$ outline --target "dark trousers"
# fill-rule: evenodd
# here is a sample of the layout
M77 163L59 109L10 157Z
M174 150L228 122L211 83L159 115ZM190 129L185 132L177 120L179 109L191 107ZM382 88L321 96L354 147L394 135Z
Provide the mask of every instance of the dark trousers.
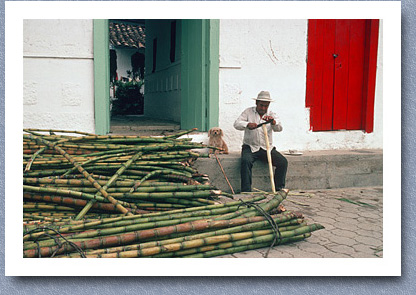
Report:
M243 145L241 155L241 192L251 192L252 178L252 167L254 162L258 159L267 163L267 151L260 149L259 151L252 153L250 147L247 145ZM274 177L274 182L276 190L281 189L285 187L286 171L287 173L288 162L286 158L274 148L271 151L272 164L275 168ZM265 173L270 174L266 170Z

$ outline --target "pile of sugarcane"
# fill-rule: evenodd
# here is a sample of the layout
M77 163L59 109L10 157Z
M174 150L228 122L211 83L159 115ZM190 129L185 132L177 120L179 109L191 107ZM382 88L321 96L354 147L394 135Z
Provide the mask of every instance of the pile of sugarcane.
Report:
M292 212L272 213L287 196L287 191L280 191L264 202L264 195L244 201L232 201L220 204L174 210L163 212L77 221L69 220L26 224L24 228L24 257L89 258L129 258L148 257L159 258L182 257L198 258L219 256L248 250L269 247L302 240L310 236L311 232L324 227L318 224L307 225L301 214Z
M81 219L88 213L129 214L144 213L213 204L220 194L225 194L209 184L207 176L199 174L191 165L200 155L192 150L207 147L179 137L194 130L185 131L174 135L162 137L138 136L100 136L82 133L70 136L59 130L37 130L25 130L23 137L23 180L25 220L30 221L44 216L55 217L75 215L75 219ZM65 135L55 135L59 131Z
M24 257L210 257L302 240L310 236L312 231L323 228L320 224L307 225L300 213L288 212L272 214L287 195L287 191L281 191L266 199L266 195L255 197L247 201L224 201L223 197L232 198L233 196L220 191L210 184L208 176L199 173L191 165L200 155L192 150L207 147L181 136L195 129L164 137L136 136L100 136L73 131L26 129L23 138L23 177Z

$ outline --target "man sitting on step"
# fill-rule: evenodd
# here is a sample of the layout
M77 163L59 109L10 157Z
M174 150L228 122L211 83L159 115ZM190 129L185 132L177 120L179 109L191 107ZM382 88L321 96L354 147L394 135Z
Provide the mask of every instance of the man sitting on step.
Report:
M234 128L238 130L244 131L244 136L241 155L241 192L251 192L252 188L252 167L254 162L258 159L267 162L267 150L265 136L262 128L258 128L260 123L271 122L266 125L271 151L272 165L276 167L274 175L274 184L277 191L285 187L285 182L288 163L287 159L280 153L276 149L273 145L273 132L278 132L282 131L282 126L278 116L273 112L267 109L272 101L269 91L261 91L256 98L252 98L256 101L256 106L248 108L240 115L234 123Z

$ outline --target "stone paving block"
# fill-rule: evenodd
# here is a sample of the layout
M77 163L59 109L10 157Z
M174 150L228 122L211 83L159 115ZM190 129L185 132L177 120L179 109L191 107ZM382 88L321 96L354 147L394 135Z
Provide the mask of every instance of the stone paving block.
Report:
M362 216L366 218L371 220L372 218L375 221L379 220L381 216L381 215L376 213L370 212L366 212L368 213L364 213L364 215L359 214Z
M315 218L314 216L314 221L318 223L322 223L322 225L326 224L331 225L329 224L333 224L337 221L334 219L326 217L316 216Z
M297 248L304 251L308 251L313 249L316 245L315 243L311 243L309 240L302 243L298 243L297 245Z
M277 246L270 250L268 254L268 258L294 258L293 255L289 252L281 251ZM263 250L259 251L263 256L266 255L267 251L268 250Z
M360 223L354 218L349 218L341 216L339 216L335 218L337 222L346 223L344 224L354 225ZM357 217L358 219L358 216Z
M378 256L374 255L372 255L360 252L357 252L351 257L356 258L379 258Z
M330 202L329 201L325 202L322 206L325 208L331 208L338 209L342 208L342 205L338 203L334 202L336 201Z
M383 236L382 233L383 232L378 231L364 230L360 229L355 231L357 235L371 237L377 239L381 241Z
M262 254L262 253L259 252L255 250L250 250L252 251L246 251L232 254L236 258L264 258Z
M331 240L332 242L337 244L338 245L345 245L350 246L360 243L355 240L355 238L342 237L334 235L333 235Z
M382 230L382 226L377 223L374 223L367 220L367 222L365 223L359 223L356 225L359 229L368 230L380 231Z
M298 244L300 244L305 242L312 243L316 244L317 243L320 241L321 237L324 232L324 230L319 230L314 232L313 232L311 236L307 238L303 241Z
M376 248L375 247L367 245L361 244L351 246L358 252L356 253L360 253L365 254L370 256L368 257L376 257L375 252L377 251L372 248Z
M339 222L338 221L333 224L333 225L335 228L339 228L340 229L353 231L359 228L360 224L358 222L354 224L351 223Z
M336 220L334 219L338 216L337 212L332 212L319 210L319 211L316 212L316 215L323 217L330 218Z
M359 243L371 246L378 246L382 244L382 240L366 236L361 236L357 235L354 239Z
M364 217L361 217L361 216L357 218L357 222L358 221L361 223L367 223L368 221L367 222L368 219Z
M317 254L302 250L297 248L298 249L293 249L291 252L291 256L292 254L294 258L307 258L312 257L312 256L316 258L317 257L321 257L317 255Z
M348 211L337 210L337 212L332 213L331 211L331 214L335 215L335 217L353 218L358 218L360 217L357 213Z
M319 246L322 246L328 249L329 252L331 246L334 245L339 245L335 243L328 239L322 238L319 242L315 243Z
M277 245L276 244L274 248L279 249L281 251L291 251L292 249L296 249L297 247L297 243L288 243L284 244L281 244Z
M342 237L353 238L357 236L357 233L353 231L340 229L335 229L331 232L334 234L340 237Z
M301 249L301 250L317 254L319 255L324 253L328 251L328 248L325 247L321 245L314 243L304 243L306 244L299 245L299 249Z
M348 255L352 255L356 253L356 251L353 247L345 245L336 245L338 246L331 247L331 249L330 250L337 253L340 253Z

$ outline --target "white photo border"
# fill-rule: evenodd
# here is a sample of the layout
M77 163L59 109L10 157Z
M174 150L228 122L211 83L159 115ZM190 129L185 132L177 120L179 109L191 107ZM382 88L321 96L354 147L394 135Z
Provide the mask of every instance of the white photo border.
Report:
M101 2L97 1L85 2L5 2L5 4L5 138L5 276L401 276L401 214L401 124L401 7L398 1L372 1L368 2L346 1L317 2L313 1L302 2L246 1L217 1L197 2L179 1ZM199 19L261 19L364 18L381 19L383 23L383 70L383 109L388 111L388 123L383 121L384 138L383 151L383 167L388 168L383 170L383 184L383 206L389 210L383 210L383 258L326 258L290 259L286 258L254 259L159 259L143 258L139 260L131 259L26 259L22 258L22 190L15 189L22 186L21 138L23 119L23 89L21 80L23 67L23 19L112 19L114 18ZM140 18L137 11L146 16Z

